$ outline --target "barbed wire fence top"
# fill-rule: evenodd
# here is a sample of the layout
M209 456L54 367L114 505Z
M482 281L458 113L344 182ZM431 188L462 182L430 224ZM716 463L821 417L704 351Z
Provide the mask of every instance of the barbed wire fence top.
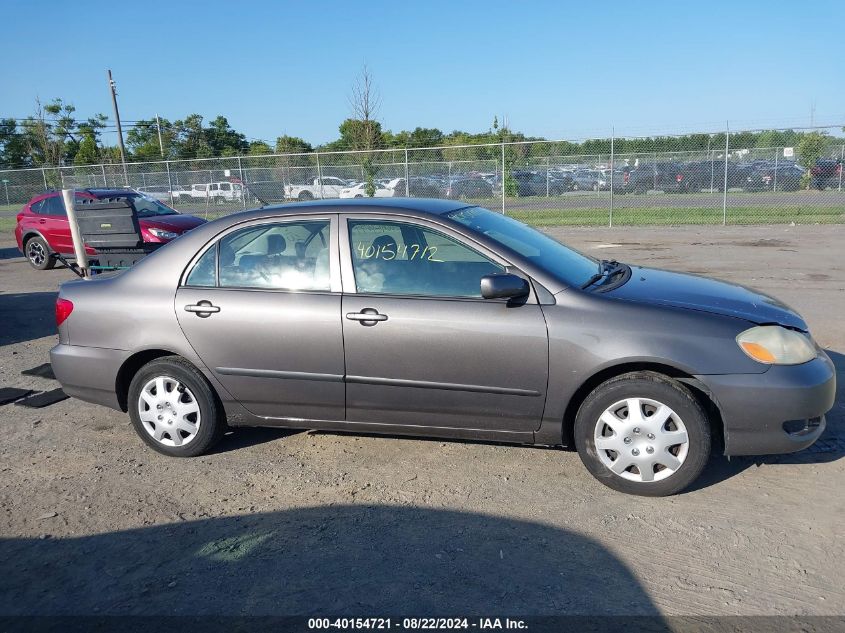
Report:
M394 148L138 162L106 164L0 170L0 215L15 215L28 200L48 190L66 188L134 188L182 211L210 218L261 205L316 199L376 196L391 197L451 198L497 210L536 226L797 223L840 223L845 221L845 195L842 190L845 142L839 125L820 134L818 128L793 128L752 135L745 131L698 134L550 141L523 141L416 148ZM812 142L800 140L813 131ZM781 139L782 143L761 143Z

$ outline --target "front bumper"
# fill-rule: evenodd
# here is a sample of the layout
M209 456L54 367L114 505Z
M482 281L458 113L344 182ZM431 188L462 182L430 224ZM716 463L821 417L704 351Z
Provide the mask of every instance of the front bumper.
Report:
M834 365L827 355L821 352L815 360L796 366L773 366L766 372L759 374L701 375L695 376L709 391L721 412L724 428L726 455L759 455L789 453L802 450L813 444L824 431L826 423L824 415L831 409L835 401L836 377Z
M50 361L53 372L66 394L75 398L119 410L120 406L116 392L116 381L119 371L130 352L119 350L69 345L60 343L50 350Z

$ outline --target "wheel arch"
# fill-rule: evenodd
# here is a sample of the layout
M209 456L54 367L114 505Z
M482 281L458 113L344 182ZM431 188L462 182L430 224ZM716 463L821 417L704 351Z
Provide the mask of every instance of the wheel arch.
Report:
M156 359L170 356L182 358L185 362L190 362L178 353L170 350L158 348L153 348L140 351L133 354L126 359L118 370L115 380L115 391L119 405L122 411L126 412L128 409L128 393L131 382L137 372L146 364Z
M621 363L600 369L585 380L574 393L567 404L562 423L562 443L569 448L574 446L574 430L575 418L581 405L590 393L601 384L623 374L639 371L651 371L674 379L688 387L693 395L708 415L714 442L714 449L724 451L724 425L720 407L716 399L706 386L689 373L671 364L655 361L634 361Z
M41 232L36 229L26 229L23 233L21 239L21 244L22 248L25 248L27 242L31 239L35 237L39 237L44 240L47 245L52 252L52 246L51 248L49 242L47 239Z

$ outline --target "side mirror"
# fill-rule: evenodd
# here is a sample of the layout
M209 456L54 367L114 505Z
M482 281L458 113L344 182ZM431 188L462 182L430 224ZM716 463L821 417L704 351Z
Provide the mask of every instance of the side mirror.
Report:
M529 295L529 286L527 281L521 277L513 274L504 273L502 274L492 274L483 276L480 283L481 294L484 299L498 299L505 298L509 299L523 297Z

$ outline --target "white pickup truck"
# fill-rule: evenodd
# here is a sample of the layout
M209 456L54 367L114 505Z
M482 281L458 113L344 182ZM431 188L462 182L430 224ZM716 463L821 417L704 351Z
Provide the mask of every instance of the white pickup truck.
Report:
M174 201L181 202L197 201L198 200L213 202L231 202L243 200L243 188L241 184L222 181L210 183L195 184L185 189L173 192Z
M334 177L324 177L321 179L316 177L310 184L294 185L293 184L285 186L285 197L289 199L308 200L326 198L338 198L341 190L349 187L349 182L340 178Z

